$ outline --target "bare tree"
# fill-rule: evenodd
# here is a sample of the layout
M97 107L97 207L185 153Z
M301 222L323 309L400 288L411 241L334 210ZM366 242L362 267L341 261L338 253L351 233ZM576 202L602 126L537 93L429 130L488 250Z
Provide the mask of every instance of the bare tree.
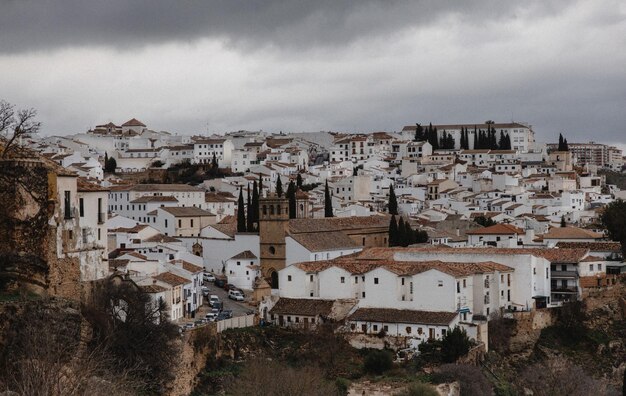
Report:
M307 396L327 396L338 395L338 390L335 385L326 381L322 370L316 367L308 366L300 368L292 368L271 360L255 360L246 364L240 376L229 387L227 394L236 396L240 395L251 396L280 395Z
M107 352L101 348L86 348L81 336L82 320L75 309L53 300L37 302L26 308L22 315L12 318L7 335L7 340L0 352L0 391L16 392L21 395L75 396L84 395L130 395L135 393L134 388L125 372L115 373L110 370L111 362Z
M572 364L565 360L560 359L551 359L528 367L520 376L518 386L521 392L532 391L535 396L572 396L598 394L617 394L614 390L608 388L601 382L591 377L580 367Z
M42 124L34 119L38 113L34 108L18 110L15 110L15 106L3 100L0 100L0 134L2 137L4 147L0 157L5 158L7 153L15 149L16 145L21 138L38 132Z

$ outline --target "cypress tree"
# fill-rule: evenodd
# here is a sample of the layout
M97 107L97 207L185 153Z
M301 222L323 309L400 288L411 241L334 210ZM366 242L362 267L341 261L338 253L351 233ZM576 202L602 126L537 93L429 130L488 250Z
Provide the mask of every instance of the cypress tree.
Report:
M243 197L242 188L240 186L239 198L238 198L237 221L237 232L246 232L246 225L245 212L244 201Z
M414 138L414 141L420 141L424 140L423 132L423 128L422 127L419 123L416 123L416 130Z
M254 229L254 209L251 196L250 186L248 183L247 192L247 221L246 230L251 233Z
M565 137L563 144L563 151L569 151L568 142L566 138Z
M289 200L289 218L294 220L297 216L296 215L296 189L295 185L293 181L290 181L290 182L287 189L286 196Z
M473 140L473 148L474 150L478 149L479 144L478 141L477 128L476 125L474 129Z
M303 181L302 177L300 173L298 173L297 176L296 181L296 185L298 189L301 189L302 187Z
M276 184L275 191L278 197L282 197L283 193L282 182L280 176L280 174L277 179Z
M391 215L398 215L398 209L397 198L394 190L393 185L390 185L389 197L388 210Z
M259 210L259 194L256 181L254 181L253 184L253 188L252 192L253 220L254 229L250 231L258 231L258 226L260 215Z
M404 244L406 236L406 225L403 218L400 215L398 222L397 246L408 246Z
M389 233L388 239L389 245L390 247L397 246L398 232L398 226L396 221L395 216L392 215L390 221L388 235Z
M563 137L561 133L559 135L558 149L556 150L560 151L564 151L563 148L564 147L563 142Z
M333 213L332 200L330 192L328 185L328 181L326 181L325 188L325 196L324 205L325 217L333 217Z
M262 181L262 175L263 174L259 173L259 177L258 190L259 197L263 196L262 195L263 184Z
M211 163L211 168L217 170L218 166L218 163L217 158L215 153L213 153L213 155Z

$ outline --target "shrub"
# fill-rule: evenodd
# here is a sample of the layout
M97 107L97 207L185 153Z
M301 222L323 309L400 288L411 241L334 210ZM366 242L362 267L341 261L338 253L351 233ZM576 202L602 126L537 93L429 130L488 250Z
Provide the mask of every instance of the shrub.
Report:
M471 346L471 342L465 330L457 326L452 330L447 332L445 336L442 339L441 350L443 362L454 363L458 358L467 354Z
M391 352L386 350L370 350L366 356L364 362L364 369L366 373L375 374L379 375L388 370L392 367L393 363L393 357Z
M340 395L347 395L350 386L350 382L347 378L339 377L335 379L335 384L337 388Z
M437 391L433 386L419 382L410 384L407 389L394 395L397 396L438 396L439 393Z
M474 366L468 365L445 364L439 368L438 372L433 377L433 381L439 383L448 383L458 381L460 385L460 396L478 396L489 395L493 394L491 385L480 369Z

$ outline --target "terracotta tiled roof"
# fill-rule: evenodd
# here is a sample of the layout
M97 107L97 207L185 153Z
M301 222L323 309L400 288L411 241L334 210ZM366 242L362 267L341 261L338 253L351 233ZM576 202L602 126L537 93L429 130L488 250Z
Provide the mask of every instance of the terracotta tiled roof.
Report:
M591 256L591 255L586 257L580 262L593 262L602 261L606 261L606 259L602 257L595 256Z
M338 231L334 232L302 233L297 234L295 233L290 235L294 240L311 252L330 251L345 249L352 249L360 246L348 236L342 232Z
M382 260L360 260L351 256L350 258L340 258L332 260L308 262L296 264L297 267L307 272L319 272L331 267L336 267L341 268L352 274L363 274L378 268L384 268L400 276L409 276L428 271L434 269L448 274L454 277L462 277L474 274L491 273L495 271L504 272L512 272L513 268L493 262L475 262L477 263L430 261L397 261L392 259Z
M209 192L205 194L205 202L233 202L237 199L231 194L217 193L213 193Z
M508 224L497 224L483 228L471 230L466 232L466 234L471 235L509 235L516 234L514 235L525 234L524 230L512 225Z
M185 184L137 184L133 185L128 185L116 186L111 188L112 191L126 191L149 192L158 192L162 191L173 192L202 192L203 190L197 187Z
M352 321L378 322L383 323L399 323L416 324L439 325L445 326L450 324L457 316L457 312L437 312L409 310L378 308L358 308L353 314L349 316L347 320Z
M99 185L95 183L89 182L89 181L82 178L78 178L77 181L77 191L82 192L104 192L109 191L109 188L106 188Z
M124 253L124 254L132 256L138 258L142 260L148 260L147 256L141 254L133 251L132 252L128 252Z
M169 243L168 242L174 243L181 242L180 240L170 236L167 236L162 234L158 234L153 236L152 236L143 240L143 242Z
M209 226L224 234L232 238L234 237L237 231L237 224L233 223L220 223L216 224L213 224Z
M130 201L130 203L137 203L158 202L178 202L178 201L175 197L171 196L148 196L146 195Z
M588 249L593 252L605 251L612 252L621 252L621 244L618 242L605 242L599 241L601 242L558 242L555 247L562 248L577 248Z
M341 231L355 230L366 228L383 228L388 229L390 217L386 216L372 216L350 217L341 218L337 217L329 218L311 218L289 219L289 230L292 234L297 233L318 232Z
M171 214L176 217L186 217L207 216L216 216L209 211L204 210L196 207L161 207L160 209L165 211Z
M182 263L182 268L189 272L194 273L198 273L203 271L205 269L204 268L193 264L189 262L183 260Z
M323 316L327 316L331 313L334 302L333 300L304 299L280 298L278 301L270 311L271 314L283 315L287 314L307 316L315 316L319 315Z
M233 259L257 259L257 256L252 253L251 251L247 250L246 250L230 258Z
M122 124L122 126L140 126L145 127L147 126L140 121L135 118L132 118L132 119Z
M153 277L156 279L172 286L176 286L184 284L189 283L189 280L180 276L174 274L170 272L165 272Z
M138 287L145 293L158 293L167 291L168 289L164 287L157 285L144 285Z
M588 249L567 249L545 248L491 248L487 247L483 248L440 248L427 247L423 248L407 248L397 251L404 253L418 252L435 253L443 255L468 254L519 255L531 255L544 258L553 263L577 263L585 257L588 253Z
M602 234L576 227L554 227L549 230L549 232L543 235L544 239L599 239L604 238Z

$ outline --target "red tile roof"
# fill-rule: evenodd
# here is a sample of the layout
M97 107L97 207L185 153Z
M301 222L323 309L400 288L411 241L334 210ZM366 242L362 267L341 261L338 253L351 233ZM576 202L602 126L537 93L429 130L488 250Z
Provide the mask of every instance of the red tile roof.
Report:
M457 312L428 311L408 310L380 308L358 308L353 314L348 317L347 321L361 321L368 322L391 323L421 324L430 325L438 325L447 326L457 317Z

